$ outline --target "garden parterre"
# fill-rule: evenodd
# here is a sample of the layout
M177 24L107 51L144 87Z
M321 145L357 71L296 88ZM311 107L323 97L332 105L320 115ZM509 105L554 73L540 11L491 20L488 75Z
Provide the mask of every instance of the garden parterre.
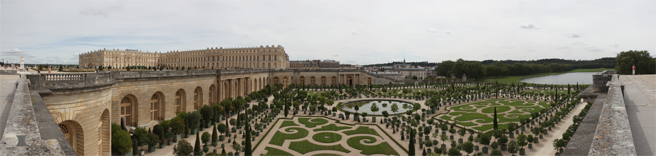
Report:
M491 99L473 103L454 106L449 106L450 111L446 114L438 115L438 118L451 121L456 121L459 125L482 131L486 131L492 129L494 110L496 108L499 127L505 129L508 123L514 122L519 124L519 120L525 118L530 118L532 113L539 112L540 110L549 108L550 106L547 102L523 100L511 99Z

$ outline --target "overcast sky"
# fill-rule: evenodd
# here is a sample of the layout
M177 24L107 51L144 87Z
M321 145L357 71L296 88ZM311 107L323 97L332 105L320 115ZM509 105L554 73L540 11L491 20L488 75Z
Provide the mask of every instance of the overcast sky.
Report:
M134 49L163 52L171 50L203 49L209 47L246 47L264 45L282 45L292 60L317 59L332 59L351 64L367 64L406 60L438 62L462 58L466 60L505 59L525 60L547 58L582 59L588 60L604 57L615 57L618 52L629 50L649 50L653 56L656 49L656 0L642 0L582 1L578 0L516 1L483 0L479 1L443 1L439 0L423 1L280 1L276 0L260 1L50 1L1 0L0 25L0 59L9 59L13 62L19 62L19 56L25 56L26 63L65 63L78 64L78 54L97 49Z

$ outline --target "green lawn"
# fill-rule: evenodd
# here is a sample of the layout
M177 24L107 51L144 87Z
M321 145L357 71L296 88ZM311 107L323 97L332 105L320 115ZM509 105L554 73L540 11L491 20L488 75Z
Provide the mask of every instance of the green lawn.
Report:
M564 73L577 72L601 72L605 70L615 70L612 68L596 68L594 69L576 69L571 71L563 72L557 72L545 73L529 75L519 76L509 76L497 78L489 78L485 79L486 82L490 82L509 83L522 83L518 80L525 78L536 77L543 76L560 74Z
M340 156L342 155L334 154L323 153L321 154L316 154L311 156Z
M497 106L495 107L491 107L485 108L481 111L484 113L494 113L494 108L496 108L497 113L500 113L508 111L511 109L509 106Z
M377 142L375 137L367 136L356 136L358 137L353 137L347 140L347 144L351 147L361 150L360 154L369 155L375 154L394 155L399 155L387 142L383 142L377 145L370 146L361 144L360 141L364 139L365 139L364 143L373 143Z
M277 146L282 146L282 145L286 139L297 139L306 137L310 133L306 129L298 127L290 127L292 128L288 128L284 131L289 132L293 132L293 130L296 130L297 132L292 134L288 134L280 132L276 132L269 143L270 144L279 145Z
M293 155L289 153L275 148L269 147L265 147L265 150L267 150L267 153L265 154L261 154L261 156L274 156L289 155Z
M313 140L318 141L316 142L327 143L331 143L336 142L342 139L342 136L338 134L329 132L321 132L323 133L318 133L312 136Z
M331 125L327 125L322 127L318 129L316 129L312 130L316 132L319 131L339 131L345 129L349 129L352 127L346 127L336 126L336 124L329 124Z
M356 130L346 131L342 132L347 135L360 134L370 134L380 136L375 130L365 126L359 126Z
M280 127L281 128L289 126L300 126L296 124L292 121L283 121L283 122Z
M298 118L298 121L302 124L309 128L313 128L317 126L318 125L322 125L328 123L328 121L324 119L320 118Z
M317 145L312 143L306 140L302 140L304 141L292 142L290 143L289 148L290 149L298 152L302 154L305 154L313 151L326 150L330 150L339 151L347 153L351 152L340 145L342 144L335 145L333 146Z
M468 127L477 126L473 121L483 124L481 127L472 127L475 129L483 131L491 129L492 127L493 118L488 116L493 114L495 107L497 108L497 114L498 122L503 124L499 124L501 128L506 128L507 122L514 122L519 123L519 119L530 118L530 113L534 113L546 108L550 107L548 103L544 102L540 102L532 101L528 101L512 99L490 99L490 100L450 107L451 111L450 113L440 116L439 118L451 121L455 120L457 124ZM473 112L467 109L472 107L482 108L482 113ZM497 102L499 106L494 106L488 104ZM515 110L511 111L511 107L515 107ZM456 117L452 120L450 119Z

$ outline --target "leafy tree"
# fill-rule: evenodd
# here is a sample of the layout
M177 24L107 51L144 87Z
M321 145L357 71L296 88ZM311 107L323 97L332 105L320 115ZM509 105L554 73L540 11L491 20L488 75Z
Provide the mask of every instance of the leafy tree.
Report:
M226 118L228 114L232 111L233 107L231 100L227 99L226 99L222 101L221 104L223 107L224 112L224 116L226 116ZM226 120L225 127L226 125L226 130L229 130L229 123L228 125L229 120L226 119L225 122ZM229 131L225 131L227 132L228 135L229 133Z
M466 142L462 144L462 149L469 154L473 152L474 148L474 146L472 142Z
M441 76L450 77L451 71L455 63L456 62L450 61L452 60L447 60L442 62L436 66L435 71Z
M395 102L393 105L392 103L391 110L391 111L395 113L398 112L399 108L397 104Z
M493 142L491 145L492 150L493 149L497 149L499 145L498 144L497 142Z
M112 147L118 151L119 153L124 154L129 152L131 147L132 147L132 141L128 132L121 129L119 125L115 124L112 124Z
M201 109L200 111L202 115L202 119L207 122L210 121L214 120L214 108L212 106L208 105L204 105Z
M527 140L527 136L523 134L519 134L521 135L518 135L517 140L517 145L520 147L518 148L522 148L528 144Z
M238 152L241 150L241 145L238 143L234 141L233 142L233 149Z
M210 140L211 139L211 135L207 132L204 132L202 135L201 139L204 145L208 145L207 144Z
M187 123L189 123L190 128L198 128L200 124L200 115L196 110L195 112L189 113L186 114Z
M219 131L220 133L224 133L228 130L226 128L228 127L224 124L222 123L218 123L220 124L217 124L217 129L216 127L217 131Z
M454 146L452 146L448 151L448 155L451 156L458 156L463 154Z
M503 134L498 140L498 142L502 144L502 145L507 143L509 139L508 139L507 135Z
M655 66L656 66L655 62L656 60L650 56L649 52L644 50L640 51L628 50L630 51L625 51L618 53L616 59L618 65L614 67L618 74L628 75L632 74L632 66L636 65L635 66L636 70L636 74L654 74L656 71Z
M527 136L526 141L528 141L528 143L532 143L534 140L534 139L533 135L528 135L528 138Z
M507 149L510 153L514 155L515 154L518 152L519 148L519 147L516 141L512 140L514 141L510 141L508 147L508 149Z
M441 135L440 136L441 141L442 139L443 145L445 141L449 139L448 138L446 135L443 134Z
M494 149L490 154L490 156L503 156L502 152L500 150L496 149Z
M190 143L183 139L174 146L174 153L178 156L187 156L191 154L193 152L194 148L195 147L192 147Z
M378 108L377 104L372 104L372 105L370 109L374 114L376 114L374 113L379 111L379 106Z

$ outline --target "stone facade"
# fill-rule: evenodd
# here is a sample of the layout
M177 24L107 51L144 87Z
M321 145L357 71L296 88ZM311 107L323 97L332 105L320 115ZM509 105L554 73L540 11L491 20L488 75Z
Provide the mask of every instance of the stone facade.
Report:
M59 125L68 129L67 137L78 155L110 155L110 123L119 123L121 118L125 118L130 126L146 127L150 128L161 121L175 117L176 111L191 112L211 103L217 103L224 99L245 96L254 91L260 90L268 84L282 84L286 86L290 84L323 85L344 84L348 85L385 84L397 84L403 82L355 69L315 69L293 70L262 70L185 70L163 71L135 71L131 72L119 71L99 73L65 74L34 74L26 76L30 81L30 89L43 96L43 100L55 120Z
M287 69L289 66L289 57L282 46L270 46L265 46L244 48L233 48L213 47L204 49L184 51L179 51L153 52L127 49L123 50L113 49L101 49L84 53L79 55L79 63L80 67L90 68L94 68L99 66L119 68L130 66L163 67L183 67L212 68L216 69L225 68L245 68L268 69Z

